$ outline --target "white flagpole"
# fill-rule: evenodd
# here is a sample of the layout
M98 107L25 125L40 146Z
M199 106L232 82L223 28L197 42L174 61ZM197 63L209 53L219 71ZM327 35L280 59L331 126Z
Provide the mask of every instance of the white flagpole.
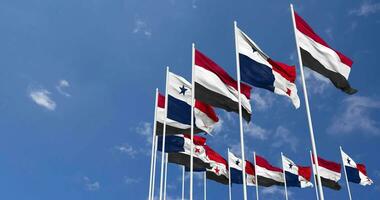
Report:
M256 191L256 200L259 200L259 190L258 192L259 188L258 180L257 176L257 172L256 167L257 169L256 160L256 153L254 150L254 167L255 175Z
M158 88L156 88L155 99L154 117L153 125L152 142L151 159L150 174L149 191L149 195L148 199L152 199L152 190L154 186L152 182L153 180L153 175L154 177L153 171L155 147L155 143L156 127L156 119L157 113L156 115L157 110L158 94Z
M164 153L166 154L165 157L165 170L164 185L164 200L166 200L166 196L168 195L166 195L167 183L167 176L168 160L168 153Z
M240 133L241 153L243 162L245 162L245 155L244 141L243 124L242 114L241 101L241 95L240 76L240 65L238 51L237 31L237 23L238 22L234 21L235 44L236 64L237 72L238 94L239 108L239 119ZM242 167L243 183L243 192L244 200L247 200L247 191L246 184L245 167Z
M155 188L155 184L156 168L157 152L158 144L157 146L158 142L158 136L155 136L154 140L155 146L154 155L153 170L152 185L152 187L151 200L155 199L154 198Z
M165 114L163 125L162 145L161 158L161 165L160 184L160 191L159 200L163 200L163 194L162 196L163 190L164 172L165 154L165 147L166 131L166 127L168 104L168 83L169 67L167 67L166 70L166 78L165 97Z
M184 191L185 177L185 166L182 166L182 200L184 200Z
M204 200L208 199L207 198L207 184L206 186L207 182L206 172L207 173L205 170L204 175Z
M349 197L350 200L352 200L352 198L349 184L347 175L346 168L344 164L344 159L342 153L342 148L340 145L340 151L342 160L342 164L344 169L345 176L347 188Z
M195 94L194 74L195 56L195 45L196 44L192 43L192 78L191 82L192 84L191 107L191 143L190 162L190 200L193 200L193 149L194 129L194 106L195 102L194 98Z
M313 174L314 185L316 194L317 200L319 200L318 189L317 182L315 176L316 175L315 172L316 169L314 167L312 153L310 150L310 155L311 163Z
M282 162L283 174L284 181L285 191L285 196L286 200L288 200L288 196L287 187L286 179L285 168L283 164L284 164L284 157L282 151L281 154L281 158Z
M231 173L229 160L230 160L229 156L230 154L229 147L228 150L228 166L229 180L229 200L232 200L232 196L231 185Z
M296 44L297 52L299 61L299 65L301 73L301 77L303 88L305 103L308 121L309 128L311 141L312 145L312 151L315 158L315 163L318 169L318 159L316 146L314 136L313 128L310 110L309 105L308 97L305 80L304 75L303 65L297 38L296 33L296 26L294 12L293 6L294 5L290 4L292 17L293 23L294 33ZM322 186L320 176L318 170L316 172L317 176L318 186L319 191L321 200L324 200L324 198Z

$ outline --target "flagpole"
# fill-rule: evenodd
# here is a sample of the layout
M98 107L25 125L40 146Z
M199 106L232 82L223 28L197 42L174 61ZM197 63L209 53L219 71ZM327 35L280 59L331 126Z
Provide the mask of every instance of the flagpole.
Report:
M196 44L192 43L192 78L191 82L192 84L191 108L191 143L190 162L190 200L193 200L193 150L194 128L194 104L195 102L194 97L195 92L194 75L195 57L195 45Z
M231 159L229 158L230 154L229 147L228 149L228 165L229 179L229 200L232 200L232 196L231 185L231 173L229 161Z
M182 166L182 200L184 200L184 191L185 177L185 166Z
M164 200L162 199L163 185L164 172L165 154L165 148L166 130L167 113L168 99L168 83L169 67L167 67L166 70L166 78L165 97L165 110L163 126L162 144L161 159L161 165L160 184L160 191L159 200Z
M285 190L285 194L286 200L288 200L288 196L287 187L286 178L284 165L284 161L283 156L284 158L282 151L281 154L281 158L282 162L283 174L284 182Z
M259 187L257 175L257 172L256 167L257 169L256 165L257 167L256 162L256 153L255 151L253 152L254 156L254 166L255 176L256 190L256 200L259 200L259 191L258 193Z
M155 181L156 171L157 153L158 136L155 136L154 140L155 146L154 155L153 170L152 184L152 188L151 199L152 200L154 199L155 187ZM156 125L155 126L156 128Z
M312 166L313 176L314 184L317 200L319 200L318 189L318 187L315 176L316 174L315 175L315 170L313 162L312 152L310 150L310 157Z
M207 188L206 183L207 185L207 181L206 178L207 180L206 174L206 170L204 173L204 200L208 199L207 198Z
M292 19L293 23L294 33L296 44L298 57L299 61L299 65L301 73L301 77L303 88L305 103L308 121L309 128L311 141L312 145L312 151L315 158L318 158L314 135L312 122L310 110L309 105L308 97L304 75L303 65L297 38L296 33L296 28L294 12L293 6L294 5L290 4L292 15ZM318 185L318 187L320 195L321 200L324 200L323 190L322 188L321 179L318 170L316 170ZM318 159L315 159L316 168L318 169Z
M156 88L155 96L155 100L154 117L153 125L152 142L151 159L150 173L149 186L149 195L148 199L152 199L152 188L155 186L152 184L153 176L153 168L154 156L155 144L156 126L156 117L158 97L158 88Z
M166 195L167 197L166 193L167 185L167 176L168 160L168 153L165 153L165 170L164 185L164 200L166 200Z
M243 124L242 114L241 101L241 95L240 76L240 65L238 51L238 45L236 32L237 30L237 23L238 22L234 21L234 25L235 43L235 47L236 63L237 73L238 93L239 115L240 136L241 149L241 153L243 162L245 161L244 141ZM245 171L245 167L242 167L243 185L243 192L244 200L247 200L247 193L246 182Z
M347 188L349 196L349 199L352 200L352 198L349 184L347 175L346 168L344 164L344 159L342 155L342 148L340 145L340 151L342 160L342 164L344 169L345 176Z

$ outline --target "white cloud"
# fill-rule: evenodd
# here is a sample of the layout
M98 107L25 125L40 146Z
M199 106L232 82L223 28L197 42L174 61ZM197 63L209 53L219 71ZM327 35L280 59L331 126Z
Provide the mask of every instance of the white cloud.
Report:
M125 177L124 180L125 183L128 184L136 184L141 182L141 178L137 178Z
M361 133L368 133L374 135L379 135L380 133L379 123L371 117L371 113L376 110L380 110L380 101L372 99L368 97L360 96L350 96L343 100L343 104L342 108L334 117L332 123L328 129L328 132L332 134L345 134L350 133L354 131L357 131Z
M353 14L359 16L367 16L371 14L374 14L380 11L380 3L373 3L370 1L363 1L360 6L359 8L355 9L349 11L349 14Z
M314 94L323 94L330 83L330 80L316 72L313 71L306 67L304 67L304 74L306 81L307 89ZM299 79L299 83L302 84L301 81L300 77Z
M56 103L49 97L50 93L48 90L44 89L31 89L29 93L30 98L38 105L43 107L51 111L54 111L56 107Z
M195 9L198 7L197 4L197 0L192 0L192 8Z
M244 124L244 133L248 134L247 135L257 139L264 140L265 140L269 137L267 136L271 133L269 131L253 123L247 123L249 124Z
M142 34L147 37L148 37L148 38L152 36L152 33L148 26L146 22L141 19L136 19L135 21L135 25L133 31L131 31L135 34Z
M72 96L68 93L64 91L64 89L70 87L70 85L68 81L66 80L60 80L57 86L56 87L57 91L62 95L68 97Z
M274 137L272 145L273 147L277 148L281 147L286 146L290 147L291 150L295 152L298 144L298 138L291 134L291 133L288 129L282 126L277 127L277 128L273 137Z
M100 189L100 183L97 181L92 181L91 179L86 176L82 178L84 179L83 180L85 185L85 189L89 191L96 191Z
M325 30L326 35L330 38L328 39L331 39L332 41L333 37L333 32L331 27L327 28Z
M211 134L213 134L217 135L224 129L223 125L224 121L220 116L219 119L219 120L217 124L215 125L213 130Z
M275 97L273 93L268 91L258 91L258 90L254 92L251 95L253 102L253 109L260 111L262 111L266 110L272 106L275 100Z
M136 127L135 131L139 134L146 138L146 139L148 142L148 144L151 144L152 142L152 136L153 132L152 127L152 123L146 122L142 122Z
M134 149L131 145L127 144L122 144L124 145L115 146L115 149L119 151L119 152L127 155L132 158L136 158L135 157L138 152L138 151Z
M263 195L279 195L283 196L285 195L285 191L283 187L273 186L275 187L266 187L260 190ZM288 189L288 197L291 196L292 196L292 194Z

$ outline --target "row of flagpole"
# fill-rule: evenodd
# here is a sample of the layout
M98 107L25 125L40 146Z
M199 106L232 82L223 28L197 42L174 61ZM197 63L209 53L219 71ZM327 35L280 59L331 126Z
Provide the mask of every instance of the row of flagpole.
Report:
M310 154L312 160L312 157L318 158L317 149L315 140L312 120L308 97L307 89L300 49L296 33L296 25L293 6L292 3L290 6L294 32L295 39L303 89L306 112L310 136L312 150ZM168 79L169 67L167 67L166 72L165 101L165 115L163 123L163 135L162 144L161 165L160 182L159 199L164 200L166 197L166 185L167 157L165 157L165 143L166 127L168 90ZM245 149L243 124L241 94L240 66L238 49L239 49L237 37L237 21L234 22L235 48L238 94L239 116L240 146L242 159L245 163ZM192 79L191 86L192 84L191 120L191 141L190 164L190 177L189 192L190 200L193 200L193 152L194 126L194 106L195 100L194 96L195 90L194 84L195 48L194 42L192 45ZM156 111L158 94L158 90L156 88L156 94L154 122L152 142L152 151L150 172L149 195L150 200L154 198L155 175L156 167L157 150L156 125ZM313 170L317 178L314 179L316 187L316 193L317 199L324 200L324 197L321 180L318 170L314 170L313 166ZM247 187L245 175L243 175L243 199L247 200ZM182 199L184 199L184 186L185 170L183 167L182 178L183 176L182 189ZM206 171L204 177L204 197L206 200ZM345 170L346 180L348 188L350 200L351 200L351 194L349 188L346 171ZM317 169L319 168L318 159L315 159L315 165ZM287 198L287 187L285 182L286 200ZM256 197L258 200L258 186L256 192ZM242 169L242 173L245 174L245 166ZM231 200L231 191L229 193L229 197ZM231 188L231 184L229 184L229 191ZM254 161L256 166L256 159L254 155L255 160ZM257 175L256 178L256 183L257 181Z

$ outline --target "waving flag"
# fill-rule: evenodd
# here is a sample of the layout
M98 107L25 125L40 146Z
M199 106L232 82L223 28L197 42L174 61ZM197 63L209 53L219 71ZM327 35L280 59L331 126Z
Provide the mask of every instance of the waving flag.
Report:
M168 108L167 118L166 122L167 126L166 134L180 134L190 132L191 126L191 84L183 78L174 74L169 72L168 103ZM204 132L210 133L215 125L219 120L213 108L210 106L196 99L194 107L195 125L194 131L195 133ZM160 94L158 99L157 118L157 134L162 136L163 126L163 122L165 118L165 97Z
M257 181L258 185L266 187L269 187L275 185L284 185L283 172L282 168L275 167L268 162L267 160L260 156L256 155L256 164L255 168L256 168Z
M364 186L373 184L373 182L367 175L366 169L365 165L361 164L358 164L352 159L344 152L341 149L341 154L344 165L346 172L348 181L359 184Z
M304 167L296 165L293 161L288 158L284 156L282 156L283 170L284 168L285 173L285 177L287 186L290 187L298 187L303 188L307 187L311 187L314 185L310 182L311 174L311 167Z
M294 66L289 66L283 63L278 62L273 60L266 55L244 32L237 28L237 36L239 58L240 64L241 76L241 80L253 86L266 89L280 95L283 95L289 97L295 107L299 109L300 101L297 92L297 88L295 84L296 76L296 70Z
M223 184L228 185L229 181L228 180L228 167L227 162L223 157L208 146L205 146L206 153L210 163L210 167L211 168L207 169L206 175L207 179L213 180L219 183Z
M227 111L239 112L238 94L238 84L224 69L219 66L213 61L197 50L195 50L195 67L194 71L195 91L195 98L204 102L212 106L224 109ZM246 121L250 121L252 110L251 112L250 97L250 86L241 83L241 100L242 106L243 116Z
M319 157L318 158L318 163L319 165L318 172L321 178L322 186L324 186L334 190L339 190L342 188L341 187L338 182L340 180L341 176L341 165L338 163L331 161L326 160ZM313 161L313 166L315 170L316 168L316 167L314 163L314 158Z
M348 81L349 76L353 62L351 59L339 52L330 47L321 37L317 35L311 27L295 12L294 13L295 20L296 26L296 35L301 54L303 65L313 70L330 79L330 80L335 86L343 91L348 94L353 94L357 92L357 90L351 87Z
M233 154L234 153L228 152L229 153L228 157L229 161L230 173L231 183L239 184L243 184L242 174L243 160L237 157ZM245 164L245 168L247 184L249 186L256 186L255 181L254 168L253 164L246 160Z

